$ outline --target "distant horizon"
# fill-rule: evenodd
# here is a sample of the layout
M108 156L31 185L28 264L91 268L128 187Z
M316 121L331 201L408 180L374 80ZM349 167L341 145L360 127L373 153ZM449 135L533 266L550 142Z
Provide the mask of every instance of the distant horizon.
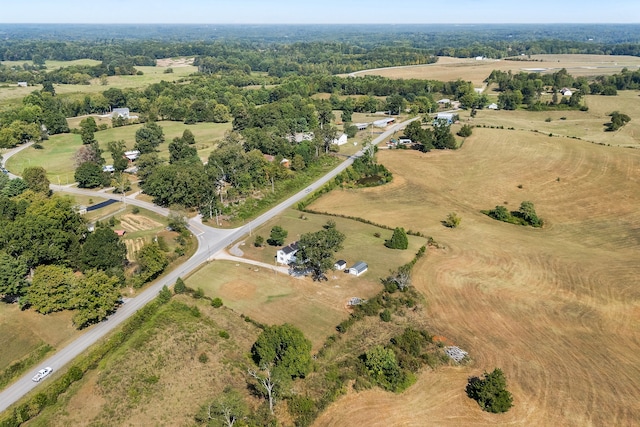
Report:
M534 25L538 26L543 25L585 25L589 26L606 25L640 25L640 22L534 22L474 22L458 23L452 22L430 23L413 22L395 23L359 22L349 22L333 23L329 22L307 23L301 22L297 23L293 22L241 22L235 23L213 22L111 22L107 23L85 22L0 22L0 25L96 25L100 26L123 25L146 25L209 26L213 25L236 26L250 25L259 26L367 26L371 25L384 26L401 26L403 25L416 26L487 26L494 25L499 26L522 25Z
M327 25L333 24L352 25L405 25L546 24L640 24L640 2L633 0L611 0L607 4L594 0L539 0L535 2L519 2L515 4L510 0L459 0L449 8L441 4L422 0L407 0L396 4L383 0L369 0L365 3L330 0L310 3L297 0L233 0L185 0L179 3L169 0L140 0L133 2L126 0L112 0L102 4L97 14L84 0L23 0L18 7L3 8L2 24L71 24L194 25Z

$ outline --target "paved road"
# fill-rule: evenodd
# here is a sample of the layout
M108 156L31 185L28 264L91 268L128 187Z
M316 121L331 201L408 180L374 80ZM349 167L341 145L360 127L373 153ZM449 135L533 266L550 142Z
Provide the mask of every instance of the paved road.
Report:
M198 249L192 257L173 271L155 282L137 296L130 299L105 321L91 327L71 343L44 361L39 365L52 367L55 373L85 351L92 345L105 336L137 311L156 297L163 286L172 286L178 277L184 277L204 263L212 256L272 218L303 199L351 165L354 159L364 154L360 151L348 158L333 170L306 188L245 225L234 229L218 229L202 224L199 217L189 220L189 229L198 239ZM0 413L6 409L38 385L30 379L39 366L19 379L0 393ZM128 204L139 206L166 216L169 210L134 198L130 196L125 199ZM394 132L402 129L409 123L420 118L416 117L392 127L375 138L372 143L377 144L392 136ZM71 186L63 186L51 185L52 190L76 194L96 196L96 191L81 189ZM100 197L122 200L122 195L99 193ZM5 160L26 147L20 147L4 154ZM47 379L41 381L46 383Z

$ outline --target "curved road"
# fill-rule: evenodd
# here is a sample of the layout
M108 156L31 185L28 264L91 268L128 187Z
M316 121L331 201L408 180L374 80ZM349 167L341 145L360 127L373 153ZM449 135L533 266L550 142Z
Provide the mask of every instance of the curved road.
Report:
M269 220L303 199L329 181L352 164L354 159L364 154L359 151L314 183L243 226L235 229L218 229L202 224L200 217L189 220L189 229L198 239L198 249L194 255L174 270L156 281L136 297L129 299L112 315L106 320L91 327L71 343L40 363L41 366L51 366L55 372L60 370L74 359L156 297L163 286L172 286L178 277L184 277L207 261L215 254ZM29 372L0 392L0 412L5 410L39 384L32 381L33 372ZM122 195L103 193L66 186L51 185L52 190L76 194L80 194L122 200ZM130 196L125 198L127 203L141 207L166 216L170 211L148 202L140 201ZM377 144L420 117L415 117L392 127L375 138L372 143ZM3 164L10 157L28 146L24 145L4 154Z

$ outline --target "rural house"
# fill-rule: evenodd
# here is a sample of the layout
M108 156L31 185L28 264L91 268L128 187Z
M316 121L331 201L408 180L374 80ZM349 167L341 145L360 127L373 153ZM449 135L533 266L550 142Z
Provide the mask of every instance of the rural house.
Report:
M368 270L368 265L363 261L358 261L352 266L348 269L348 273L357 276L359 276Z
M348 136L344 133L337 138L332 140L332 144L334 144L340 146L346 144L347 142Z
M129 108L115 108L112 110L111 117L113 118L117 117L121 117L125 119L127 119L131 118Z
M298 242L294 242L278 250L276 254L276 262L279 264L288 265L296 261L295 255L298 250Z
M454 114L452 113L438 113L436 119L436 121L441 120L446 120L448 124L452 124L454 121Z

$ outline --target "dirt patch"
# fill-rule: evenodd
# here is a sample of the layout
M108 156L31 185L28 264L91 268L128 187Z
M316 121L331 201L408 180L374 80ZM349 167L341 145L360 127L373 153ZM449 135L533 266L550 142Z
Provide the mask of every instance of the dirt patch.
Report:
M120 227L128 232L132 232L148 230L162 227L163 225L156 221L145 216L133 214L125 214L119 218L120 220Z
M194 62L194 58L165 58L156 60L156 67L170 67L174 68L181 67L192 66Z
M135 254L143 247L147 240L141 237L133 239L125 239L123 240L126 246L127 250L127 259L130 261L135 261Z
M249 300L254 298L256 291L257 287L255 284L246 282L242 280L238 280L230 282L223 284L220 288L220 292L223 297L234 301L245 300Z

